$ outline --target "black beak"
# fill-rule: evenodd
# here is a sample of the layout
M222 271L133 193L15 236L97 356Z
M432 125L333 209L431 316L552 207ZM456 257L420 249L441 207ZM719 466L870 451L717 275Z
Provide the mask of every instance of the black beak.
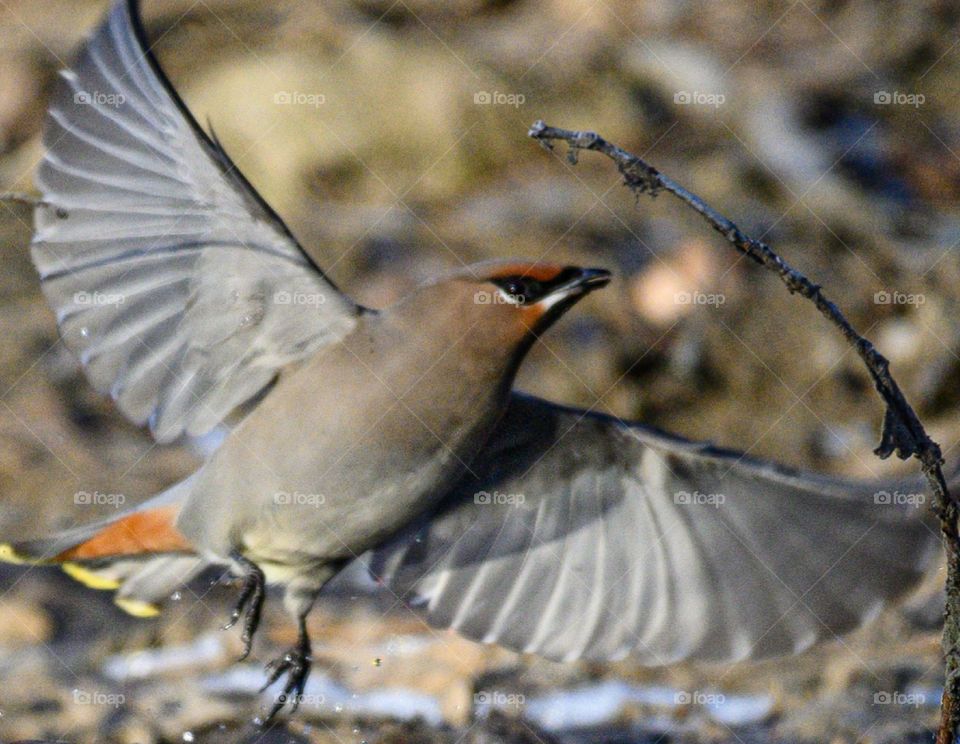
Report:
M552 288L549 294L578 295L585 294L596 289L606 286L611 280L611 273L604 269L592 268L578 269L569 270L571 275Z
M535 302L545 309L539 322L541 331L547 327L567 310L592 291L607 285L611 279L611 273L603 269L589 268L567 267L547 286L547 291Z

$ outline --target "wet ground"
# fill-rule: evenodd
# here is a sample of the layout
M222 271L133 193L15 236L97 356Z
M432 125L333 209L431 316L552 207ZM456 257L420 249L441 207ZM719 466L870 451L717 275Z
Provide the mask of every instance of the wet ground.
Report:
M0 616L5 652L0 668L5 683L2 716L5 740L38 737L69 741L166 742L359 742L363 741L510 742L813 742L829 731L833 741L921 742L937 717L940 669L936 632L924 628L923 607L914 602L911 613L891 612L870 628L790 661L726 667L682 665L668 670L643 670L628 663L558 665L479 645L425 627L415 613L389 598L333 591L310 619L316 664L295 717L282 716L267 727L258 725L279 691L258 692L265 680L262 665L293 641L292 628L276 607L268 612L266 629L249 661L234 663L240 649L236 633L220 630L232 595L230 587L201 580L174 597L160 620L133 620L116 609L102 593L81 593L54 571L7 571L10 586Z

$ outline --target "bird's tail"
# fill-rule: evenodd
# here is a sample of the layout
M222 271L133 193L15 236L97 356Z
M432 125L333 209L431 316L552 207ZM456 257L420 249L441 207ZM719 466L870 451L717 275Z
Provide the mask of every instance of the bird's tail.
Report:
M119 607L136 616L149 617L159 613L158 604L209 565L209 561L199 556L175 526L176 515L190 490L194 475L135 508L91 524L65 530L42 538L12 543L0 543L0 562L37 565L58 565L70 576L91 588L115 591L114 600Z

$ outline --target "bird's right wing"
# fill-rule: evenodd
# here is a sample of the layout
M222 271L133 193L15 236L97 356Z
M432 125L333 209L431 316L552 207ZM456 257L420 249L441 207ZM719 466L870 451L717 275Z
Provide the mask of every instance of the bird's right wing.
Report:
M515 394L503 421L471 467L477 475L465 478L426 521L373 554L372 573L401 597L424 606L428 621L475 639L557 659L635 657L644 664L658 665L686 658L733 660L794 652L855 627L914 584L939 547L939 533L925 519L924 494L809 475L702 444L696 444L637 425Z
M139 424L148 421L157 440L168 441L182 433L201 434L211 429L236 406L257 394L285 367L351 331L361 310L326 278L214 140L199 127L163 73L149 49L134 0L118 0L102 27L84 44L72 69L62 72L46 120L43 140L46 151L36 179L44 200L36 211L32 254L65 342L77 354L96 389L111 394L128 418Z

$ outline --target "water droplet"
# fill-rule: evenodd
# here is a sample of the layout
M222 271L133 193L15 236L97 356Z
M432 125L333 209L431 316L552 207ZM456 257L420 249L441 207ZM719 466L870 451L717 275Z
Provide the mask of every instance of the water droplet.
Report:
M170 599L173 601L180 601L182 598L182 594L180 591L176 591L171 595Z
M85 338L89 336L90 332L88 327L82 327L80 330L80 335Z
M183 742L194 742L195 738L193 733L189 731L183 733L182 738Z

